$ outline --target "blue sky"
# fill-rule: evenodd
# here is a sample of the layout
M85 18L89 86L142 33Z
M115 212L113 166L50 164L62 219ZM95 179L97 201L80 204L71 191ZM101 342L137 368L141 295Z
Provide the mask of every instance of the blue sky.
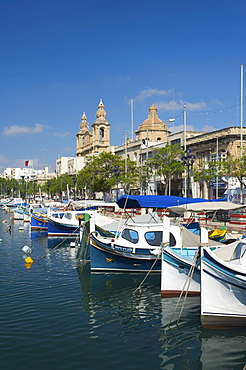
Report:
M103 99L108 120L111 125L111 145L122 145L126 133L131 138L131 120L130 99L134 100L134 132L146 117L153 101L158 108L159 117L165 121L176 117L175 123L169 125L170 130L181 131L183 123L183 103L187 106L187 129L208 131L240 124L238 104L240 100L240 65L246 63L246 2L242 0L185 0L155 0L151 1L143 0L89 0L0 0L0 76L1 119L0 173L7 167L24 167L24 160L33 159L35 169L41 169L46 164L54 168L56 159L60 156L75 156L75 136L79 129L81 115L85 111L89 124L93 124L99 100Z

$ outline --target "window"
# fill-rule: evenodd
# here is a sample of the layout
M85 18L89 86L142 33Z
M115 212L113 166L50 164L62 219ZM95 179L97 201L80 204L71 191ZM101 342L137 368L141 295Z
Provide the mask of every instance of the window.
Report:
M122 238L123 238L131 242L132 243L136 244L138 242L139 238L137 231L130 229L124 229L122 233Z
M71 219L72 219L72 214L70 213L65 213L64 216L64 218Z
M153 232L146 232L145 235L145 239L149 245L154 246L160 246L162 242L162 231L155 231Z
M162 231L156 231L154 232L146 232L145 234L145 238L148 244L152 246L160 246L162 242ZM169 244L171 247L176 245L176 241L175 238L172 233L170 233L169 240Z
M104 130L102 127L99 132L100 134L100 139L101 141L104 137Z

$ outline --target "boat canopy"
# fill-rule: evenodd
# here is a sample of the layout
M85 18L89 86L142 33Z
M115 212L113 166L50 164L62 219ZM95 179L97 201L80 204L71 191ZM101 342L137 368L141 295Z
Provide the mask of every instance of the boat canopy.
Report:
M174 196L154 195L123 195L117 199L116 202L120 208L161 208L166 209L175 206L179 206L184 204L193 203L207 202L207 199L199 198L190 198Z
M216 202L218 201L206 201L206 202L183 204L179 206L176 206L170 207L170 210L178 214L182 214L187 211L192 212L210 212L222 210L227 211L231 211L239 209L244 208L246 207L246 205L237 204L227 201L223 201Z

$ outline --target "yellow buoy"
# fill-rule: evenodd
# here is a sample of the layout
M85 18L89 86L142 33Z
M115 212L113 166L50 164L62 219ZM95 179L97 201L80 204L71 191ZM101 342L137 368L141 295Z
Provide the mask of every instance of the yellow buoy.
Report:
M31 257L27 257L25 260L26 263L31 264L34 262Z

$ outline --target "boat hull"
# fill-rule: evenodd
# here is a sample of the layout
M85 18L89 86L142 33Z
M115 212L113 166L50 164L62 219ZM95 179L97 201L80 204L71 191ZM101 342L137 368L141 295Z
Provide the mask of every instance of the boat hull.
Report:
M108 246L104 244L100 244L92 240L90 247L90 251L91 271L101 271L124 272L146 272L150 271L153 272L160 273L161 269L161 258L156 258L156 256L148 254L144 255L137 254L125 251L120 251L114 250Z
M32 231L42 230L47 231L48 231L48 229L47 218L43 216L33 215L35 214L29 214L31 215L31 219L30 226Z
M239 270L233 268L213 257L212 252L205 249L201 260L201 322L203 327L213 327L242 326L246 326L246 271L239 272Z
M200 271L195 267L193 267L194 259L183 256L180 254L176 253L167 247L163 249L162 258L161 286L161 295L165 297L179 296L182 293L186 294L190 296L200 296Z
M80 227L76 225L68 225L61 223L56 222L48 218L48 236L55 237L53 236L60 237L67 236L71 237L75 236L75 237L79 235L79 231Z

